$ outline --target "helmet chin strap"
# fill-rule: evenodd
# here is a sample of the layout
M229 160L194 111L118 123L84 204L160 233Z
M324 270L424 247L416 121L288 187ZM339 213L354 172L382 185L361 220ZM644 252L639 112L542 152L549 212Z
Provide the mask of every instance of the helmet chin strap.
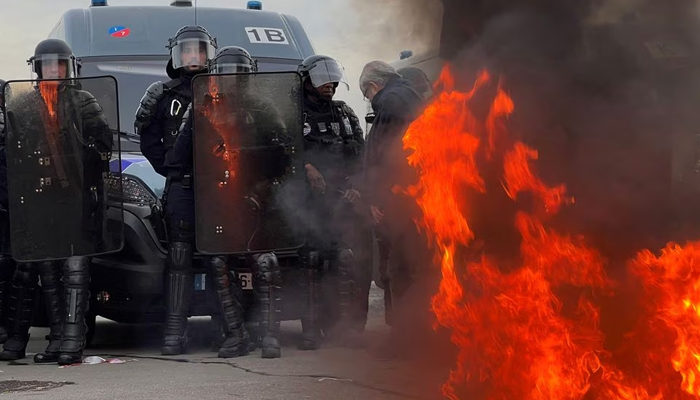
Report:
M182 77L193 77L198 74L206 72L206 68L204 68L197 70L191 71L183 67L181 68L180 69L180 73Z
M304 86L304 91L311 101L318 104L330 103L332 100L325 97L320 94L316 88L314 88L311 84L311 89L307 89L305 84Z

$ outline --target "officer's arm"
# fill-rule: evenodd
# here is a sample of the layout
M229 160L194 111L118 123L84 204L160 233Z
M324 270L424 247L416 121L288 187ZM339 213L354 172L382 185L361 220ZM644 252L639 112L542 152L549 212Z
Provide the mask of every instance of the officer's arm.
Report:
M167 177L167 170L164 165L166 152L163 140L163 128L162 123L165 105L160 100L163 95L163 86L161 82L156 82L149 87L141 100L139 107L136 112L135 125L135 132L140 135L140 147L141 151L157 173Z
M94 97L89 92L83 91L79 91L81 117L83 125L83 130L85 138L90 144L94 144L95 148L99 153L103 154L106 159L110 159L113 146L113 133L110 128L108 121L104 113L103 109Z
M3 140L4 142L5 132L5 118L3 109L0 106L0 138L4 139Z
M288 144L292 142L291 138L288 134L286 125L283 120L278 110L270 103L264 101L261 105L263 122L265 123L264 133L271 138L278 138L280 144Z

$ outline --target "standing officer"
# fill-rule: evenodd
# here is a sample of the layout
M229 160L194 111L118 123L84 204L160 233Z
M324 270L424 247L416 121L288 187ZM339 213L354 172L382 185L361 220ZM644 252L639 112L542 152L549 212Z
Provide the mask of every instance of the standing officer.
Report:
M7 176L12 230L18 234L12 237L13 253L17 259L50 260L41 262L20 262L13 277L8 318L10 334L0 355L1 360L23 359L28 340L37 275L40 274L50 325L49 343L45 351L34 356L34 362L66 365L81 362L87 331L85 319L89 301L89 258L84 255L105 253L119 247L105 229L106 193L103 180L108 172L113 142L112 132L103 110L94 97L73 80L77 78L76 60L69 45L59 39L48 39L39 43L29 63L39 80L30 91L16 94L6 110L7 133L13 147L8 147L8 161L12 167L12 175Z
M353 305L353 292L357 292L366 304L372 273L359 273L360 269L371 268L371 264L362 258L359 264L368 264L357 267L357 249L361 255L366 250L358 238L362 237L363 229L355 222L359 219L353 209L362 198L354 183L359 175L364 151L364 136L359 120L353 110L344 101L332 100L340 83L348 87L344 77L344 69L339 62L328 56L317 55L306 58L298 68L303 80L304 102L304 117L305 169L311 189L311 205L313 217L309 221L310 246L319 257L320 265L328 265L338 276L338 307L322 309L318 296L319 270L311 266L309 284L309 313L302 321L303 331L302 349L311 350L318 348L322 328L328 334L332 324L339 318L342 324L347 324L352 319L360 319L358 331L364 327L361 314L363 308L366 320L366 305ZM357 278L358 290L354 290L353 278ZM371 240L371 231L364 235ZM313 254L309 259L317 258ZM340 315L334 315L337 310Z
M15 268L15 264L9 254L9 218L7 210L7 170L5 144L6 142L5 121L4 108L4 93L5 81L0 78L0 343L4 343L8 337L6 312L8 306L7 301L9 297L8 293L11 280Z
M264 181L265 171L254 168L265 164L265 153L256 153L258 162L253 164L246 163L250 158L245 155L235 158L229 154L238 151L233 143L252 145L264 143L267 136L284 133L285 129L280 116L269 102L255 95L254 88L245 76L234 76L221 74L245 74L257 71L257 65L246 49L235 46L220 48L210 66L209 72L217 75L207 76L206 103L188 107L187 113L174 147L168 158L174 164L193 166L193 133L197 138L197 145L207 150L204 159L198 159L197 176L214 170L220 173L229 169L232 158L245 164L245 172L240 171L236 178L238 182ZM226 358L247 354L250 340L245 329L242 305L236 293L239 283L235 275L230 274L225 256L211 257L210 267L223 321L226 338L219 351L219 357ZM278 338L279 326L278 314L279 296L273 295L273 288L279 284L280 274L278 261L274 253L255 254L252 258L259 279L261 314L262 358L277 358L282 355ZM227 212L237 207L235 196L228 197L224 192L210 193L202 185L198 187L198 201L209 202L208 207L216 209L215 218L217 222L226 219ZM249 206L260 205L258 193L250 193L245 197L250 202ZM212 200L212 196L227 198L226 210ZM206 226L210 222L207 215L198 215L198 221ZM193 132L193 120L190 115L198 119L197 133ZM237 221L240 231L245 231L245 221ZM235 242L231 241L226 244L235 247ZM247 85L235 85L246 81ZM218 150L211 154L212 147Z
M136 115L135 129L141 138L141 150L156 171L168 179L163 196L169 241L166 269L167 312L162 350L163 355L178 355L186 351L187 341L186 328L193 281L192 269L194 248L194 198L192 164L181 159L174 150L185 113L192 101L191 81L195 75L207 72L207 66L214 57L217 46L216 40L202 26L185 26L179 30L169 44L171 58L166 68L168 76L173 79L166 83L156 82L147 89ZM219 356L232 357L245 354L248 348L237 343L227 350L225 341ZM220 265L222 260L214 257L210 263Z

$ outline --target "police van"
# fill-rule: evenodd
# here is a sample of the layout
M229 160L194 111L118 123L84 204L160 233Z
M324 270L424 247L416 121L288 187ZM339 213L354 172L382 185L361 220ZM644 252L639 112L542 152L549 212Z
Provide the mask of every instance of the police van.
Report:
M148 86L156 81L167 82L166 65L169 59L168 40L184 25L203 25L218 41L219 48L233 45L246 48L257 61L260 71L295 71L303 59L315 53L312 44L300 22L292 16L262 10L262 2L250 1L246 9L194 7L191 0L177 0L162 6L109 6L107 0L93 0L88 8L70 10L63 14L49 36L68 42L79 60L82 77L112 75L118 82L118 103L120 122L121 163L114 161L113 171L122 173L124 195L116 191L112 196L123 196L125 229L125 247L120 253L95 258L92 271L90 324L93 329L96 314L122 323L162 322L164 313L163 296L163 280L167 248L160 201L166 179L156 173L141 154L134 131L134 115L140 100ZM211 315L204 291L207 283L203 269L195 275L195 297L191 311L192 315ZM85 86L107 110L114 109L115 98L105 92L102 96L99 87ZM252 273L244 271L239 273L245 289L252 290Z

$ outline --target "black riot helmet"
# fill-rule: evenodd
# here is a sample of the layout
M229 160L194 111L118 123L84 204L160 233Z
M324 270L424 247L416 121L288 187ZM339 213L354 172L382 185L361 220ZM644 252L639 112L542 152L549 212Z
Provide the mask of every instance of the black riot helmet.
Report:
M205 70L210 62L213 58L217 47L217 40L211 36L206 29L200 26L184 26L178 30L174 38L169 38L169 43L167 47L170 51L170 60L166 68L168 76L174 79L179 77L178 69L182 68L187 72L191 72Z
M220 49L217 53L215 57L210 63L209 72L213 74L242 73L257 72L257 63L246 49L236 46L228 46Z
M317 88L329 83L333 83L338 84L343 83L349 91L349 85L346 79L345 70L341 63L331 57L322 55L315 55L306 58L298 67L298 72L301 74L304 81L310 79L313 86Z
M28 61L32 71L38 79L60 79L75 78L77 75L77 66L75 57L70 46L65 41L58 39L47 39L40 42L36 47L33 55Z

